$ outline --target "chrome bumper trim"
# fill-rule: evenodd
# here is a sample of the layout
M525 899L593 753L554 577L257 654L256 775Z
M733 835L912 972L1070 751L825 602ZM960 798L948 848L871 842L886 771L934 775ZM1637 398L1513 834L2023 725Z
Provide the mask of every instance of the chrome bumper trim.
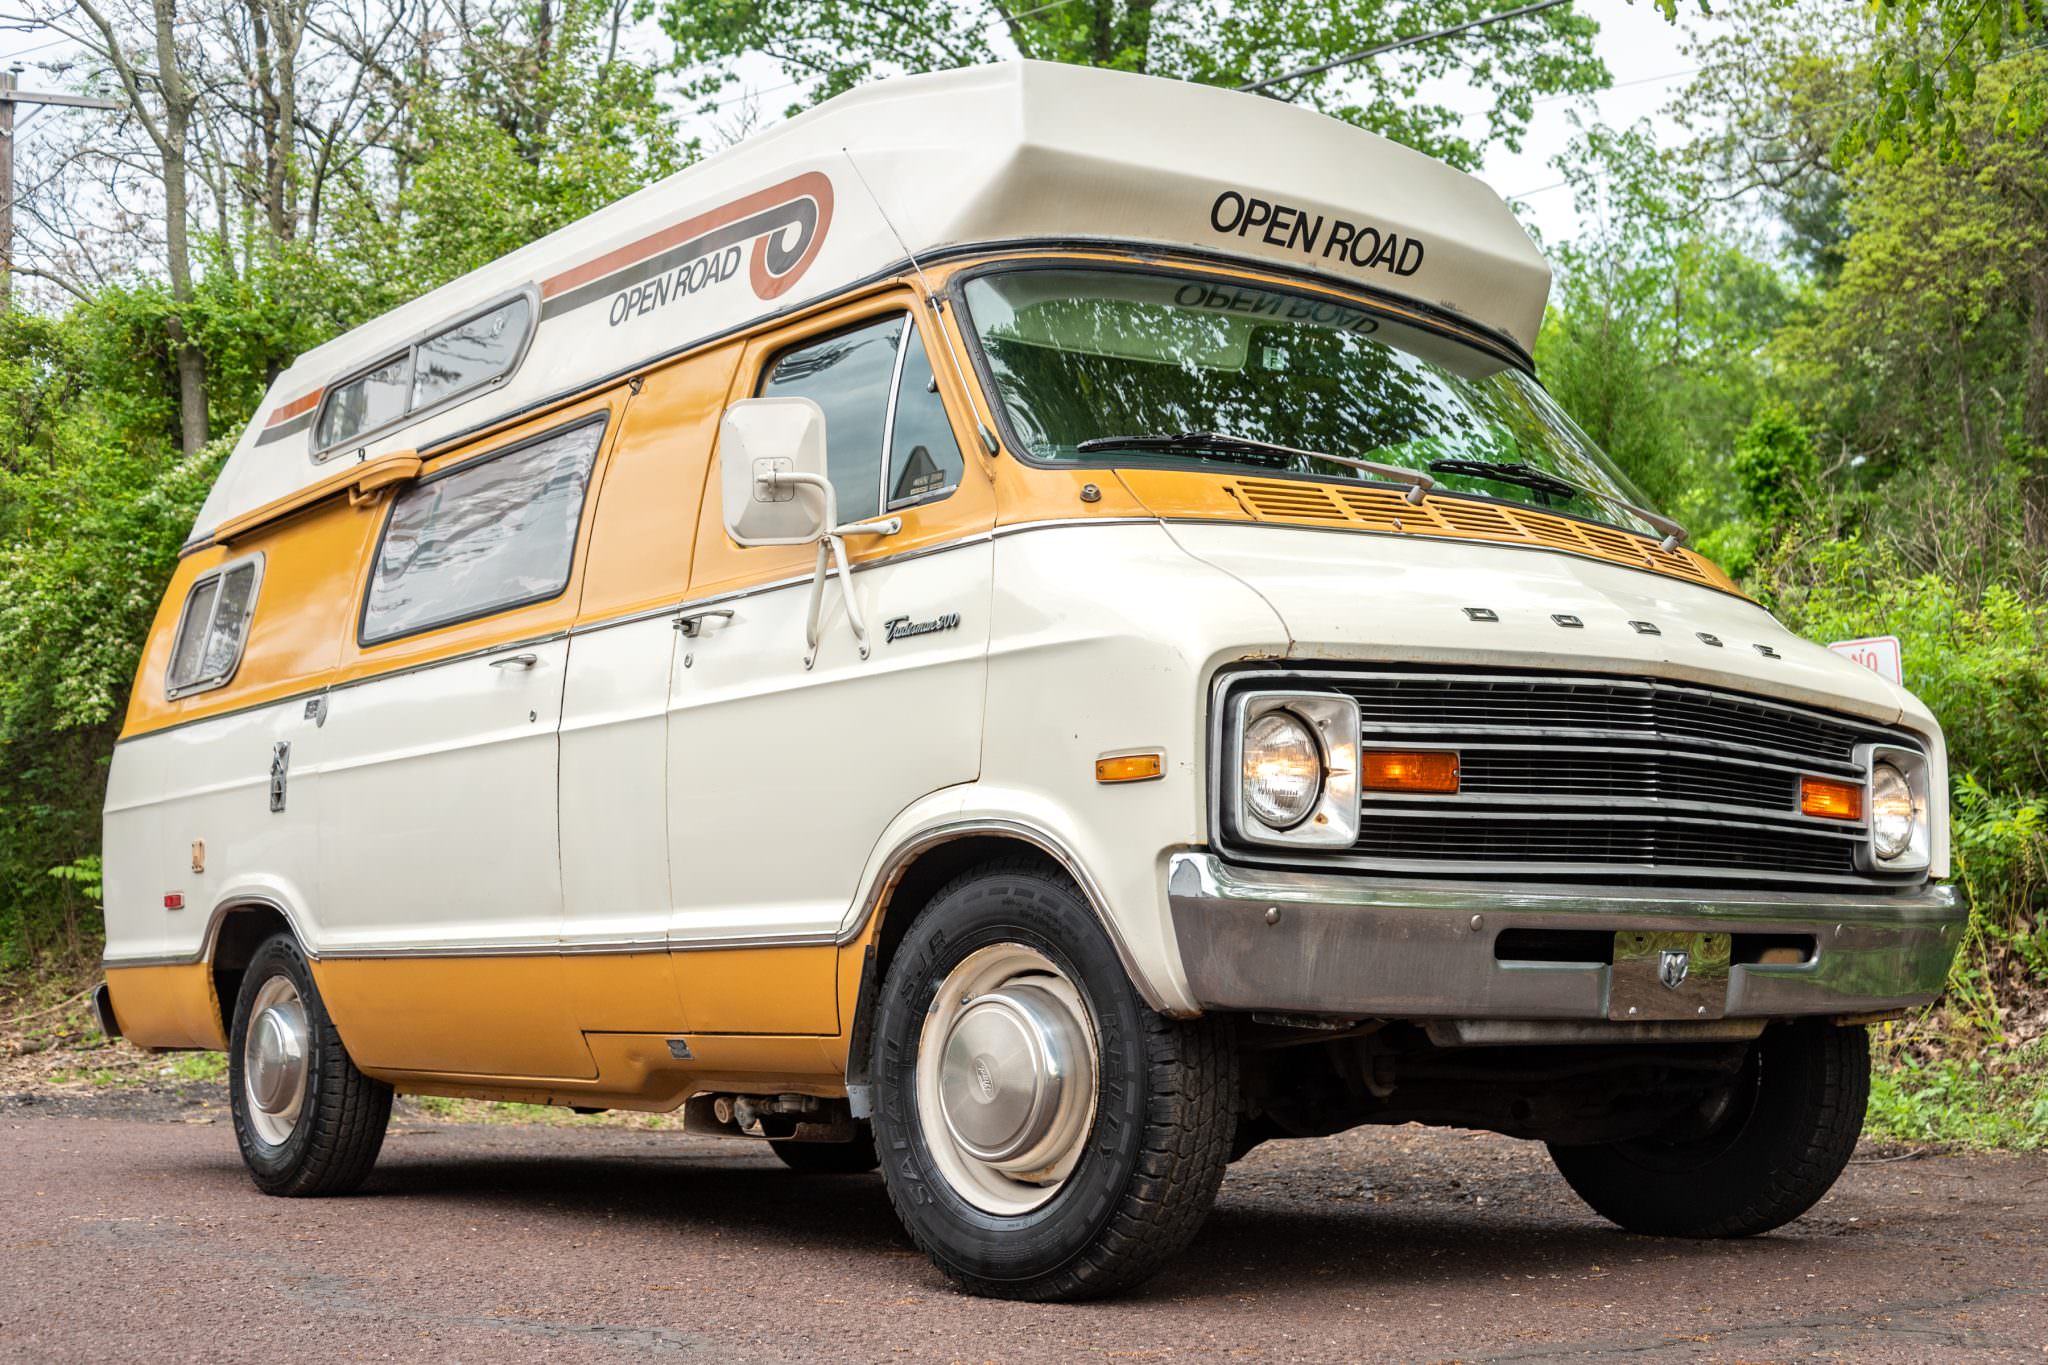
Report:
M1968 914L1955 887L1932 884L1904 894L1723 891L1693 893L1626 887L1530 887L1498 884L1396 881L1364 876L1271 871L1234 866L1207 852L1183 852L1168 861L1168 899L1190 992L1204 1008L1279 1010L1386 1018L1607 1020L1610 966L1598 964L1504 962L1495 959L1495 938L1506 929L1634 930L1813 935L1817 949L1812 961L1786 965L1735 964L1730 971L1724 1019L1870 1013L1925 1005L1940 993Z

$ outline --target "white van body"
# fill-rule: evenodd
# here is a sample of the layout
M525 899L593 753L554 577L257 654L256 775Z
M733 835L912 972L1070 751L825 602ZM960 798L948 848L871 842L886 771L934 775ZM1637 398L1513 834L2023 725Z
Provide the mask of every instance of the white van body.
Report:
M1550 272L1502 201L1478 181L1372 135L1266 99L1114 73L1023 62L885 82L830 102L314 349L279 376L202 508L143 660L106 798L107 1025L150 1047L230 1047L258 1179L305 1182L291 1097L343 1065L367 1087L690 1112L693 1127L791 1142L889 1130L877 1002L940 893L981 866L1038 867L1072 891L1159 1028L1234 1028L1236 1142L1410 1117L1371 1083L1334 1119L1303 1118L1263 1060L1282 1041L1329 1037L1402 1064L1489 1049L1640 1049L1627 1060L1742 1056L1800 1020L1842 1034L1939 993L1964 915L1948 876L1947 769L1939 725L1911 693L1789 633L1645 509L1590 502L1514 463L1476 474L1470 449L1403 471L1299 449L1035 453L1002 350L1133 373L1169 356L1138 332L1060 351L1061 281L1097 281L1090 308L1188 327L1182 369L1287 377L1292 353L1353 362L1381 338L1432 384L1494 386L1547 413L1528 373ZM1247 816L1247 727L1274 709L1314 729L1316 814L1290 832ZM854 502L818 383L882 344L874 505L826 518L822 489ZM1027 1179L990 1157L968 1205L1049 1219L1093 1160L1080 1138ZM1479 1088L1459 1120L1570 1144L1612 1135ZM935 1224L917 1234L963 1283L1082 1293L1074 1250L1043 1274L968 1264ZM1076 956L1058 995L1103 1068L1119 1033ZM1026 1087L1047 1131L1099 1132L1109 1089L1079 1104L1041 1075ZM1449 765L1448 788L1357 793L1360 764L1395 782L1411 750ZM732 510L817 524L764 544L737 538ZM276 939L304 960L265 998L251 973ZM1877 812L1905 823L1892 865L1872 851ZM891 432L934 434L899 471ZM1045 1004L986 990L1018 1019ZM323 1018L347 1057L319 1063Z

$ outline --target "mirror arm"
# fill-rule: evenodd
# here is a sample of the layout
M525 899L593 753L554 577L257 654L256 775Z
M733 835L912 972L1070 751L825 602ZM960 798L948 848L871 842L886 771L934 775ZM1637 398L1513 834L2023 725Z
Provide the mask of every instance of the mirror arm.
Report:
M827 535L820 537L816 544L816 563L808 603L806 622L806 647L805 665L807 669L813 666L817 656L822 630L822 605L825 582L827 577L831 538Z
M822 604L828 568L837 568L843 603L863 661L871 656L871 639L851 585L850 567L845 550L845 537L856 535L888 536L900 532L902 524L900 516L836 527L824 533L817 542L817 557L806 622L807 651L805 661L806 669L815 665L822 633Z

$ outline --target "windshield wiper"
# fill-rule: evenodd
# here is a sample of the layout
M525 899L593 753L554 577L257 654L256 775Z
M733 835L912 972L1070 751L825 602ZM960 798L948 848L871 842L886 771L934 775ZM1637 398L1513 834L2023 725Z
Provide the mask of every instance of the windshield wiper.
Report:
M1480 477L1511 484L1555 496L1573 497L1582 491L1578 485L1524 462L1499 462L1459 458L1441 458L1430 462L1429 468L1434 472Z
M1524 462L1502 462L1457 458L1431 460L1429 467L1434 472L1480 477L1558 496L1580 495L1625 510L1649 524L1664 536L1659 547L1667 553L1689 538L1689 531L1678 522L1613 494L1582 484Z
M1076 453L1087 454L1106 450L1163 451L1275 457L1316 460L1358 469L1390 482L1408 485L1407 502L1420 505L1425 494L1437 485L1430 475L1410 468L1299 448L1220 432L1191 431L1178 433L1144 433L1091 438L1076 444Z

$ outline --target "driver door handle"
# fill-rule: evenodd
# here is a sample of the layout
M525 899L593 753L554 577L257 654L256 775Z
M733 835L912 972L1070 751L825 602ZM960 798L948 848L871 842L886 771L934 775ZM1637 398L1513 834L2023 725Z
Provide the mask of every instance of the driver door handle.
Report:
M699 636L703 623L709 618L718 618L730 621L736 616L734 610L726 608L711 608L684 613L675 618L674 626L685 638L695 638Z
M488 662L493 668L514 667L531 670L538 663L538 657L535 653L527 652L492 659Z

